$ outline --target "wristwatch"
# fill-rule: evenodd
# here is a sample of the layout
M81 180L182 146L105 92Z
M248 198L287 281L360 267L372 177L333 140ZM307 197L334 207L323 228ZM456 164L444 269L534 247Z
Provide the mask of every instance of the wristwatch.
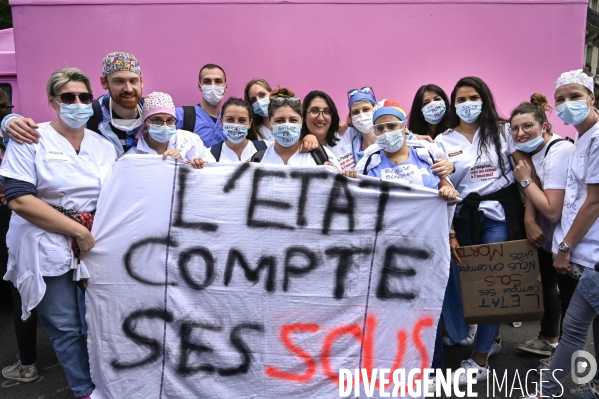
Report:
M521 182L521 186L524 188L528 187L533 181L532 179L527 179L529 180L524 180Z
M560 251L565 252L570 252L572 249L566 243L562 241L559 245L558 247Z

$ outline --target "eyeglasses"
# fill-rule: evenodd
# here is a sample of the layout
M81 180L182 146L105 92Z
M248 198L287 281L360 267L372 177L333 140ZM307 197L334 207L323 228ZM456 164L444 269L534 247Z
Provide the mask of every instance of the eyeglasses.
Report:
M332 112L328 109L320 110L316 108L312 108L309 112L309 113L314 119L318 118L322 113L323 118L326 119L331 119L332 115Z
M371 86L366 86L359 89L353 89L348 91L348 100L352 98L351 97L359 93L359 92L364 93L372 93L374 97L374 92Z
M293 97L270 97L270 102L276 106L281 106L285 103L286 103L291 106L296 106L301 104L301 102L299 98Z
M153 119L148 119L146 122L147 125L151 125L157 127L159 127L165 124L168 126L172 126L176 125L178 119L174 118L170 118L166 120L167 121L157 118L151 118Z
M0 105L0 108L7 108L11 109L15 107L12 105Z
M380 136L386 132L390 132L403 129L405 125L402 121L399 121L395 122L390 122L374 125L372 128L372 132L376 135Z
M510 126L510 130L513 135L517 134L520 129L525 133L529 133L533 128L534 127L534 123L529 122L521 125L522 126L514 125Z
M76 94L68 92L63 93L54 97L60 97L62 103L69 105L75 103L77 97L79 97L80 102L84 104L88 104L92 103L93 99L93 95L90 93L84 93Z

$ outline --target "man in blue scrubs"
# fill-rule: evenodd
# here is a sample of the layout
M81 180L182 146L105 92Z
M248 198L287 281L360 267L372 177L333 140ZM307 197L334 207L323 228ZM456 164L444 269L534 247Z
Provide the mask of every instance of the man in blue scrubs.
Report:
M192 107L176 107L177 129L192 131L198 134L207 148L217 144L226 141L226 136L223 131L220 121L220 113L222 100L227 89L226 75L222 67L215 64L207 64L200 69L198 86L202 94L202 99L200 103Z

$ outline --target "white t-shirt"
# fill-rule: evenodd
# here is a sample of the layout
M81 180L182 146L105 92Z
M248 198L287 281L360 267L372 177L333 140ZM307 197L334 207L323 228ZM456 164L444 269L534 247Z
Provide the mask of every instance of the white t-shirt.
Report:
M534 166L541 183L543 190L550 189L565 189L566 183L568 163L568 159L575 147L571 142L565 141L554 143L545 157L546 148L551 142L563 138L554 133L550 141L538 152L531 157Z
M197 158L201 158L207 162L216 162L210 151L205 146L202 140L198 134L193 133L183 130L177 130L176 134L171 137L168 143L167 150L174 149L179 151L184 160L189 160ZM126 154L158 154L154 150L150 148L144 138L144 134L142 134L139 139L136 147L129 149Z
M480 129L475 132L472 143L464 136L453 129L449 129L435 138L435 143L439 145L447 155L447 159L454 164L455 172L449 177L455 188L459 191L462 198L466 198L470 193L477 193L482 196L494 193L514 183L513 175L509 157L515 150L515 144L506 124L504 132L500 135L501 151L505 173L505 178L501 173L498 156L493 143L489 142L487 151L482 151L479 158L479 149ZM499 201L481 201L479 208L488 218L498 221L505 221L505 213ZM456 208L456 218L461 207L459 204Z
M265 141L272 143L274 142L274 137L273 132L269 129L263 124L259 127L259 131L263 136Z
M554 133L548 143L538 152L530 157L541 182L541 186L542 190L553 189L565 190L568 170L568 159L575 147L571 142L565 141L559 141L552 146L545 157L546 150L550 143L556 140L562 139L562 137ZM546 251L551 252L552 249L553 235L557 223L552 223L543 216L542 214L538 213L538 223L547 237L542 246Z
M288 166L317 166L311 153L302 153L298 150L295 154L290 157L287 163ZM282 160L275 150L275 145L270 145L267 149L260 163L277 164L284 164L283 160ZM337 167L340 167L339 163L336 158L334 154L327 148L323 147L329 158L329 162L330 162Z
M50 123L40 123L38 130L40 137L38 143L20 145L10 141L0 169L0 175L6 178L12 178L31 183L36 187L38 193L37 198L51 205L58 206L73 210L89 212L95 210L102 183L106 175L116 160L117 154L114 146L102 136L90 130L85 129L79 155L68 140L52 128ZM6 278L17 287L22 297L23 307L23 318L27 317L29 311L39 303L45 292L45 285L42 276L60 276L72 269L76 269L75 277L85 278L89 276L83 260L79 265L71 249L72 237L41 229L13 212L6 238L9 256Z
M247 144L241 154L241 159L238 159L237 154L224 143L222 145L220 157L218 163L227 163L242 162L246 161L251 158L251 156L257 152L257 150L255 146L251 140L247 140Z
M326 146L336 157L340 165L342 170L352 170L355 168L356 162L353 151L354 151L354 138L361 134L358 130L349 126L343 135L336 133L336 137L339 138L335 146Z
M555 229L553 244L553 252L557 253L559 244L564 238L572 225L577 214L587 197L588 184L599 184L599 122L581 136L577 136L575 149L569 157L567 181L565 191L564 205L561 222ZM577 245L573 248L570 261L587 267L593 267L599 263L599 217L593 223L587 232Z

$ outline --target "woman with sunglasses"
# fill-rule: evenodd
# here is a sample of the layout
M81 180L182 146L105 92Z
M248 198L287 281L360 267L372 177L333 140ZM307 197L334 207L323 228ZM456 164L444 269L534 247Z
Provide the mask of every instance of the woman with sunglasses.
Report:
M499 118L491 92L485 82L476 77L466 77L459 80L451 94L451 103L449 114L451 128L436 137L435 141L444 151L455 166L455 173L449 177L464 199L456 208L453 224L455 231L451 230L449 239L453 258L460 263L456 250L460 245L473 245L494 243L524 238L524 209L514 179L509 159L510 155L517 159L515 145L505 122ZM476 370L475 380L485 380L488 375L488 357L501 351L500 343L495 341L499 331L499 324L483 324L478 326L478 333L475 350L470 358L462 362L461 368ZM467 384L466 375L462 374L459 379L460 385Z
M210 151L204 145L202 139L196 134L183 130L176 129L177 120L174 103L170 95L159 92L153 92L146 97L142 109L143 128L137 134L137 145L129 150L126 154L162 154L164 160L169 156L188 162L195 168L203 168L205 163L216 162Z
M301 100L297 98L292 90L285 88L278 88L271 93L268 114L269 112L269 120L273 128L273 135L276 142L263 152L257 153L259 157L253 156L251 160L266 163L290 165L308 165L331 164L339 168L339 164L335 156L328 148L320 146L314 151L303 153L299 151L300 147L300 138L302 131L302 109Z
M39 124L40 137L37 143L24 146L10 143L0 170L0 175L5 178L5 197L13 213L7 238L9 253L8 270L5 277L15 285L22 297L22 319L27 319L34 307L48 334L71 389L77 398L88 398L95 387L90 378L89 362L77 290L79 281L90 277L84 262L86 254L94 245L94 239L90 232L103 178L115 161L117 154L114 146L102 137L84 127L93 112L91 84L88 77L75 67L56 70L51 76L46 87L48 104L57 113L57 119L52 122Z
M264 150L268 147L269 143L258 139L257 132L253 129L252 108L248 102L238 98L230 97L223 105L221 111L221 123L227 139L224 143L220 143L211 147L210 150L217 162L226 163L246 161L250 159L252 155L259 151Z
M541 321L541 327L538 337L518 345L516 349L539 355L551 356L557 345L560 333L560 319L563 319L571 297L576 287L576 280L569 276L558 274L553 267L553 260L551 250L554 230L561 217L567 180L568 159L575 147L572 143L553 132L551 124L547 121L546 112L552 111L544 94L534 93L529 102L523 102L511 112L510 129L517 150L531 155L531 160L541 185L533 184L531 167L527 161L520 161L513 173L516 180L525 187L524 192L531 204L538 212L537 227L540 231L541 242L534 242L538 249L545 312ZM546 369L550 359L542 359L541 366Z

